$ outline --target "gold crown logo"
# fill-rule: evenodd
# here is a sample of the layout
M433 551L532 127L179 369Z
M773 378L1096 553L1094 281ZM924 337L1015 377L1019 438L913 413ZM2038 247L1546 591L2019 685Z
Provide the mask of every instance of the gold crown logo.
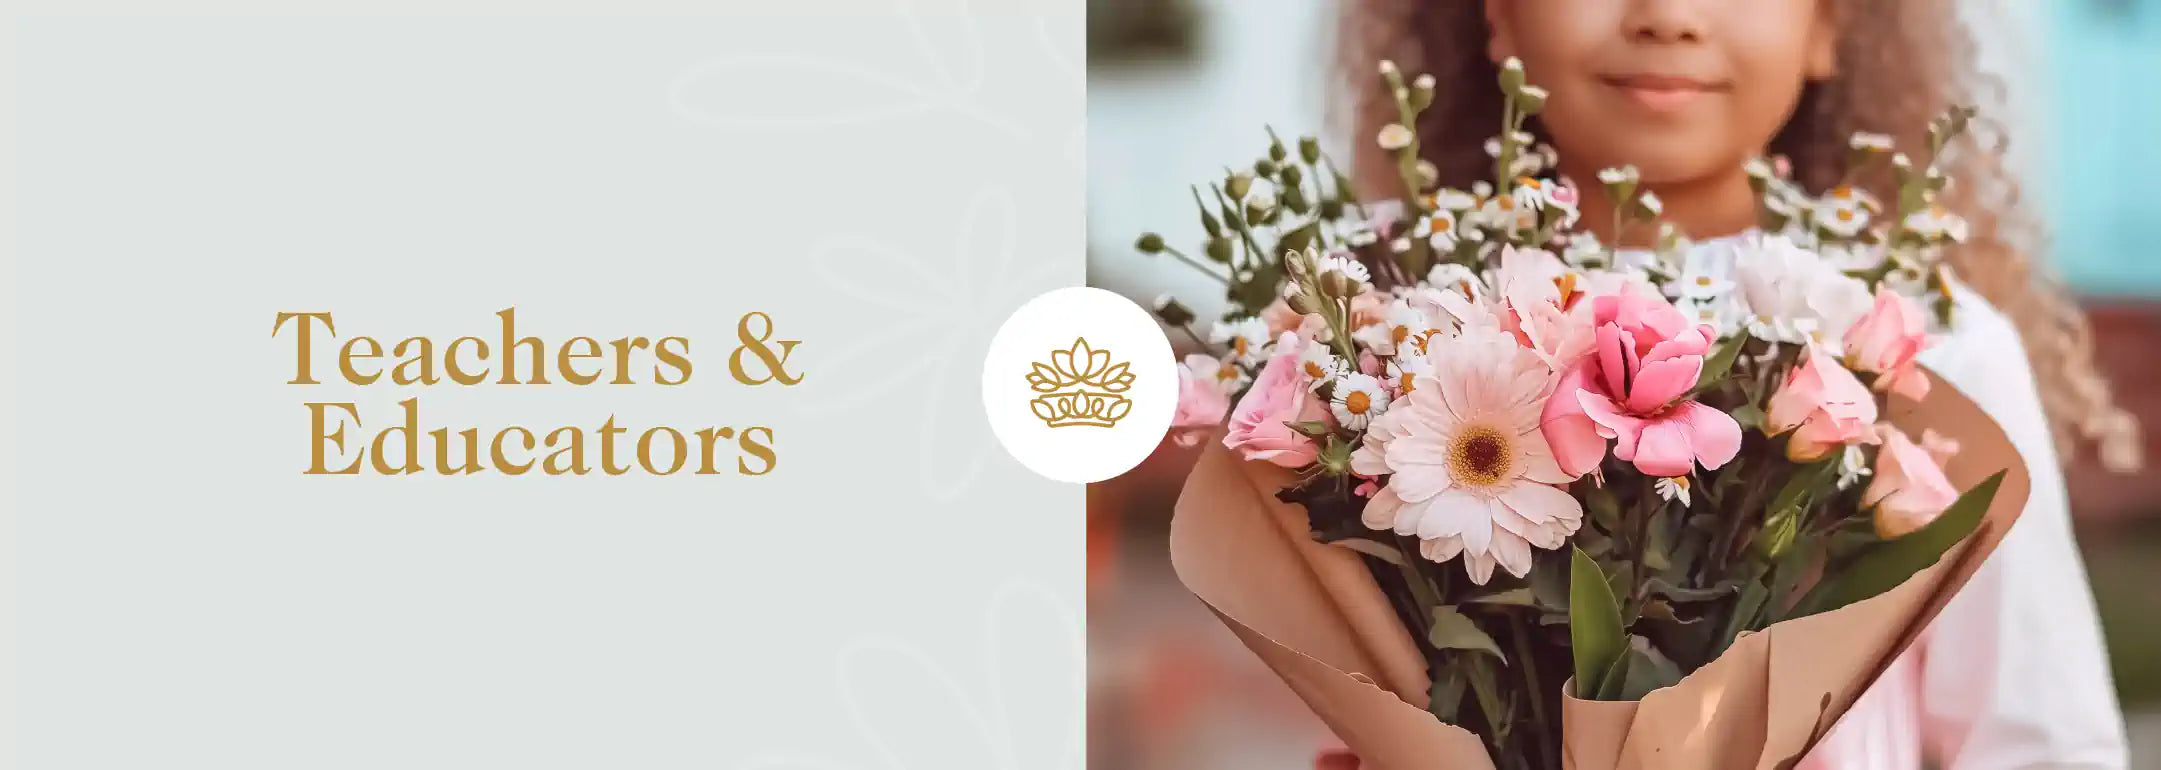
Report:
M1121 394L1131 387L1135 376L1124 361L1113 365L1109 351L1093 349L1084 338L1077 338L1068 350L1052 350L1049 363L1035 362L1026 379L1033 390L1041 394L1030 402L1033 413L1051 428L1078 426L1112 427L1130 411L1131 402Z

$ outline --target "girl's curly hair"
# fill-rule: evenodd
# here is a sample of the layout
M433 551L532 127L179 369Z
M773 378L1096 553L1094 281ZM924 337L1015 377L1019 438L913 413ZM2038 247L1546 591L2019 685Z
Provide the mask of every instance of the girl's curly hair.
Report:
M2046 239L2003 155L2008 142L2002 122L1990 119L1989 108L2007 102L2002 78L1980 68L1975 41L1951 0L1827 0L1840 31L1837 77L1807 86L1793 115L1769 149L1791 160L1795 180L1818 194L1837 182L1845 168L1848 138L1858 130L1887 134L1904 147L1926 147L1927 124L1954 104L1983 106L1971 129L1947 151L1944 166L1954 180L1945 201L1969 220L1971 237L1947 255L1958 277L2012 320L2019 329L2062 460L2069 463L2084 440L2097 442L2103 462L2123 470L2138 466L2140 445L2136 421L2114 404L2107 385L2093 367L2090 329L2083 314L2058 281L2033 259ZM1375 63L1393 59L1405 72L1434 74L1437 93L1416 129L1444 184L1462 189L1490 174L1491 162L1481 147L1501 121L1501 97L1487 49L1490 32L1481 3L1468 0L1347 0L1338 29L1340 93L1357 95L1348 108L1352 137L1367 138L1396 117L1393 102L1376 87ZM1381 190L1396 177L1392 161L1370 141L1358 141L1355 162L1360 183ZM1890 195L1888 175L1860 181L1882 199Z

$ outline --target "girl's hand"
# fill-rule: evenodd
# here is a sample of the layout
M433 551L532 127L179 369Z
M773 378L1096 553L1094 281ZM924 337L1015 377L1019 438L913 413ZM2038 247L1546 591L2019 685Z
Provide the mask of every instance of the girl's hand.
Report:
M1320 752L1315 759L1315 770L1359 770L1361 763L1357 755L1346 749L1332 749Z

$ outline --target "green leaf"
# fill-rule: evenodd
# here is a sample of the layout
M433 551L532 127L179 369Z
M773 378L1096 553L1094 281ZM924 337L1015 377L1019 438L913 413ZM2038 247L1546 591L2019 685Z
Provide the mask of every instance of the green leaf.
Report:
M1715 640L1709 657L1713 658L1724 653L1742 631L1748 630L1769 596L1769 589L1759 581L1751 579L1742 584L1741 591L1719 635Z
M1534 590L1527 586L1502 591L1466 599L1464 603L1533 607L1539 606Z
M1824 581L1806 595L1792 614L1796 617L1834 610L1888 591L1930 566L1977 528L1993 500L2005 475L2005 471L1999 471L1964 494L1932 522L1905 536L1864 547L1844 566L1836 570L1836 579Z
M1594 700L1621 700L1632 658L1627 653L1627 648L1625 644L1621 654L1606 672Z
M1766 415L1762 409L1754 404L1745 404L1733 410L1730 414L1745 431L1760 428L1764 423Z
M1771 516L1788 509L1801 507L1803 499L1811 493L1828 485L1839 464L1839 457L1827 457L1813 463L1803 466L1792 475L1763 512L1763 520L1768 521Z
M1655 577L1646 581L1645 592L1650 595L1663 597L1676 602L1698 602L1714 600L1737 593L1741 587L1741 580L1729 579L1707 587L1689 588L1676 586L1662 578Z
M1592 486L1585 492L1584 496L1592 521L1606 531L1617 531L1622 525L1618 501L1610 489L1602 485Z
M1394 546L1362 537L1351 537L1333 541L1333 544L1348 548L1401 568L1407 563L1401 550Z
M1480 628L1468 617L1462 614L1452 605L1444 605L1433 608L1432 624L1428 632L1428 639L1434 648L1444 650L1452 649L1487 652L1505 662L1506 658L1493 638Z
M1286 426L1295 432L1311 438L1319 438L1333 433L1327 422L1318 420L1311 421L1285 422Z
M1694 389L1699 392L1713 387L1725 379L1739 355L1751 339L1747 333L1743 332L1721 345L1717 351L1705 361Z
M1639 700L1654 690L1678 683L1683 676L1677 664L1642 637L1633 637L1625 658L1625 671L1616 697L1621 700Z
M1461 658L1452 656L1435 668L1432 685L1429 689L1429 712L1444 723L1455 724L1459 722L1459 715L1468 683L1468 678L1460 668Z
M1625 639L1618 602L1602 571L1591 557L1575 548L1571 560L1570 595L1570 630L1577 698L1598 699L1609 674L1618 663L1624 651Z

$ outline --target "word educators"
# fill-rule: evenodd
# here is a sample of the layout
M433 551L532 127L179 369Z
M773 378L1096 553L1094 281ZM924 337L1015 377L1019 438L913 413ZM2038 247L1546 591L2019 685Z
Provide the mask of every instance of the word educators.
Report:
M773 429L765 426L651 427L638 430L618 425L614 414L590 424L536 429L513 425L485 432L480 428L424 427L419 396L399 400L396 419L364 418L355 401L308 401L303 404L308 412L309 458L306 475L407 475L428 472L457 476L493 471L505 475L721 474L766 475L777 466ZM291 338L294 357L289 384L311 386L336 376L353 385L543 386L548 385L683 385L693 376L689 337L626 337L604 342L588 337L571 337L554 346L517 332L515 308L499 310L500 336L460 336L444 344L420 335L387 345L369 336L338 336L331 312L278 313L271 336ZM735 379L749 385L792 385L801 378L785 366L797 340L769 342L773 321L763 313L749 313L736 326L743 344L728 361ZM754 376L743 360L746 354L767 368ZM334 363L318 356L335 347Z

